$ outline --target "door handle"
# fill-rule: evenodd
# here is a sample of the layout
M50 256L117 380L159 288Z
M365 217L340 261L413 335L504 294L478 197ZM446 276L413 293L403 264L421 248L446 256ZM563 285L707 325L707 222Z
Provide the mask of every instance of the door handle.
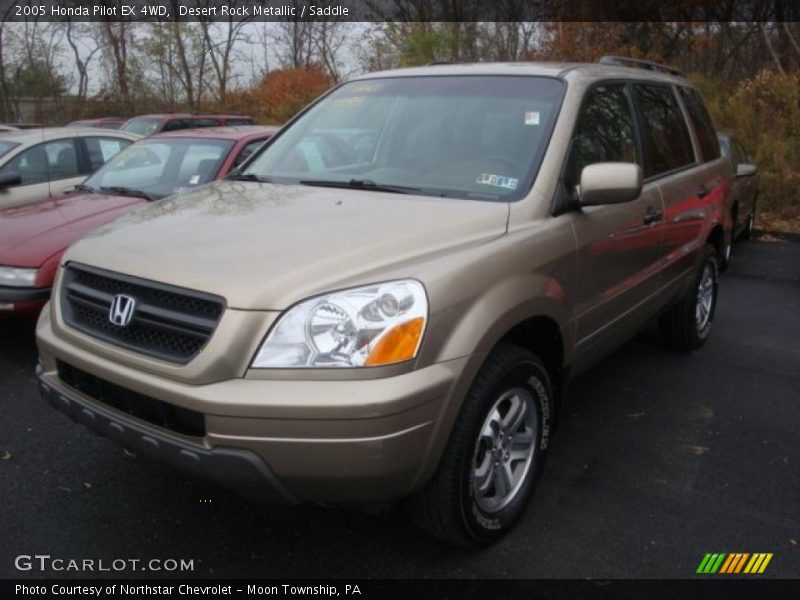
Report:
M646 211L643 220L644 225L649 225L661 220L663 216L662 211L658 210L651 206L649 206Z
M701 199L705 197L709 194L710 190L707 186L703 185L702 185L697 192L697 196Z

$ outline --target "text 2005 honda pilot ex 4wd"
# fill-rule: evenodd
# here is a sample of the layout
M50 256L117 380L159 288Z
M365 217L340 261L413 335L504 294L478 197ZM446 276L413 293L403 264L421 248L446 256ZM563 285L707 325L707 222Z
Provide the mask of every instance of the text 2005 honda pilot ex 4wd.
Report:
M541 470L566 382L627 338L647 320L660 315L664 335L677 349L695 349L709 336L717 291L718 254L724 241L719 210L729 182L713 128L699 95L684 78L668 72L610 65L478 64L428 67L371 74L340 85L299 115L227 180L150 205L94 232L65 253L51 303L38 324L41 392L54 407L126 447L273 502L377 503L406 497L414 520L435 535L460 545L487 545L509 530L522 513Z

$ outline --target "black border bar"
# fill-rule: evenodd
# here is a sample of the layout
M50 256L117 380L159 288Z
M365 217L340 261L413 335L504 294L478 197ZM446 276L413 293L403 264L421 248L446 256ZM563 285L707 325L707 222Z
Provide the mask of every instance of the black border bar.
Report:
M62 22L70 21L153 22L192 21L310 21L397 22L518 22L522 21L571 22L653 22L721 22L742 21L771 22L800 20L800 5L789 0L702 0L672 3L659 0L302 0L0 0L0 22L25 21Z
M572 600L591 600L604 598L625 599L661 599L689 600L693 598L723 598L727 600L785 598L800 598L800 580L773 580L739 576L710 576L701 579L687 580L619 580L615 579L579 580L453 580L431 579L396 580L366 580L362 579L308 580L287 579L283 580L132 580L116 579L4 580L0 584L0 598L185 598L300 599L345 598L362 600L391 599L416 600L530 600L564 598ZM291 593L291 587L310 591ZM124 586L135 589L137 593L127 593ZM101 594L93 593L88 588L101 589Z

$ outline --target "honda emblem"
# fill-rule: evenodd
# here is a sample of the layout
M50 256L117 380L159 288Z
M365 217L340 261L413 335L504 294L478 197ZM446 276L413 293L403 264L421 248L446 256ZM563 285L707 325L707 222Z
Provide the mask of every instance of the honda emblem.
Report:
M114 295L109 312L109 321L116 326L125 327L129 325L133 317L136 305L136 300L130 296L122 294Z

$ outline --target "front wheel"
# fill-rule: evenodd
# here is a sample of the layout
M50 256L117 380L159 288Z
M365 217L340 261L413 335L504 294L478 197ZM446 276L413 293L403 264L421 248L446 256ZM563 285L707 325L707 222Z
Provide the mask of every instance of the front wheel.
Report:
M702 251L692 286L680 301L659 319L659 328L662 336L669 346L678 351L690 351L698 348L704 344L710 333L717 301L719 269L716 250L712 244L706 244Z
M517 346L502 344L493 351L481 369L465 399L436 474L427 486L409 500L408 507L413 520L422 528L440 539L459 546L476 547L489 545L511 530L524 511L543 465L549 439L551 410L553 394L547 371L541 361L533 354Z

